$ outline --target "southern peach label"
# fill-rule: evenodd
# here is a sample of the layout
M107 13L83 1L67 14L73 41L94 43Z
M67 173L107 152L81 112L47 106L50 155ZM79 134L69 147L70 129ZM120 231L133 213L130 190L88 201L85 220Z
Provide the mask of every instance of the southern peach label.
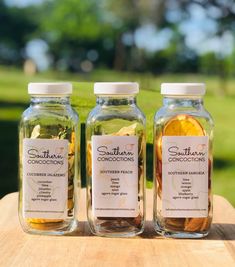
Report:
M183 217L187 218L194 217L208 217L208 136L163 136L162 141L162 165L163 187L162 192L163 196L162 203L162 213L164 217Z
M110 136L105 135L101 136L92 136L92 201L93 215L101 217L136 217L138 214L138 137L134 136Z
M62 219L66 218L67 214L68 176L68 140L36 139L24 138L23 143L23 214L24 218L34 218L57 219Z

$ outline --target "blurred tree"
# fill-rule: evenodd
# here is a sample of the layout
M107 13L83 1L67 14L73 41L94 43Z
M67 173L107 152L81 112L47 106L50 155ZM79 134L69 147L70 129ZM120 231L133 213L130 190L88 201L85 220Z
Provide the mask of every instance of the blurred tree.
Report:
M112 29L104 22L103 17L102 1L88 0L90 1L76 0L52 0L50 1L45 1L41 8L41 25L42 37L48 42L54 61L54 67L64 68L68 67L69 70L74 71L81 70L81 64L86 60L95 61L99 58L100 62L110 64L107 55L112 57L110 51L103 46L104 39L108 39L112 40Z
M225 47L223 43L224 38L226 34L230 34L234 39L235 19L235 2L232 0L210 0L212 1L204 0L194 0L190 1L184 0L180 0L178 4L182 14L181 18L187 17L189 14L189 10L191 5L196 5L201 6L204 10L208 18L209 18L216 22L216 27L215 31L213 35L218 37L218 40L220 40L220 49L214 52L214 57L212 52L206 55L202 55L201 65L205 63L206 64L205 69L206 67L208 72L208 62L211 67L211 72L216 73L219 75L221 82L221 86L222 92L220 93L227 94L227 88L226 83L229 73L230 73L229 68L230 64L228 59L229 57L228 52ZM210 39L214 36L209 36ZM214 62L214 65L211 63Z
M50 0L45 2L43 6L44 14L42 14L42 18L44 18L42 25L45 29L53 31L53 36L56 40L56 38L67 37L73 40L84 38L88 40L95 40L99 36L102 31L101 22L101 9L100 5L97 1L93 0L86 1L78 0Z
M17 64L17 65L21 64L24 57L24 49L27 42L30 38L32 34L36 29L36 22L34 21L35 13L35 9L31 7L25 8L7 7L4 1L0 0L0 63L9 64Z
M47 41L54 59L54 66L68 66L70 70L79 70L83 61L87 59L87 55L91 49L98 52L100 62L108 67L112 67L117 70L142 70L140 52L137 48L134 41L134 34L136 30L141 24L151 20L159 24L163 15L164 1L153 1L149 0L145 1L125 0L116 1L112 0L102 0L98 1L92 0L87 1L77 0L47 0L42 7L41 14L41 27L43 39Z
M141 66L143 59L143 54L137 52L136 43L135 45L134 37L135 31L143 24L150 23L154 23L159 26L162 22L165 10L164 0L153 1L151 0L107 0L106 5L107 10L111 15L109 21L115 30L114 33L115 48L114 67L117 70L143 70L143 66Z
M4 0L0 0L0 63L20 63L24 57L24 49L28 41L34 38L41 38L48 44L53 61L53 67L61 70L78 71L91 71L93 67L113 68L117 70L140 71L150 71L154 73L169 72L194 72L201 71L209 73L216 72L224 81L229 74L232 64L226 59L230 56L223 44L226 34L234 35L235 21L235 3L231 0L222 1L218 0L209 1L205 0L182 0L178 1L172 0L90 0L44 0L41 5L22 8L6 6ZM203 55L197 48L189 45L191 39L196 39L197 33L183 31L182 26L192 19L197 11L196 7L200 7L204 14L213 21L215 28L214 32L207 36L205 33L205 38L210 39L222 40L220 49L214 52L215 56L212 60L212 55ZM160 34L166 30L170 36L168 41L161 46L156 45ZM148 33L148 25L153 31ZM197 26L204 28L203 23ZM139 42L137 36L140 36L141 42ZM217 64L212 64L213 59Z
M216 73L218 68L218 59L216 58L216 54L213 52L209 52L207 53L206 53L200 57L200 69L199 69L201 73L209 75Z

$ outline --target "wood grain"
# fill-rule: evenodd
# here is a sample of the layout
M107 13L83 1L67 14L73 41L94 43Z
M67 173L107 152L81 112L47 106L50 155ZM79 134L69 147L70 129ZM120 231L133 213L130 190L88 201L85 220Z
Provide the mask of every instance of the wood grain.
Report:
M13 193L6 196L0 200L0 267L16 267L20 266L25 267L44 266L55 267L80 266L78 267L95 266L110 267L123 266L134 267L143 266L181 266L179 267L190 266L204 267L213 266L225 267L235 266L235 210L227 200L219 196L214 196L214 219L212 229L210 234L207 238L199 240L185 240L167 239L156 235L153 229L152 220L152 191L147 189L147 221L144 233L141 236L132 238L102 238L91 235L86 221L85 204L85 190L81 190L81 197L79 217L79 229L71 236L39 236L26 234L22 231L18 221L17 204L18 193Z

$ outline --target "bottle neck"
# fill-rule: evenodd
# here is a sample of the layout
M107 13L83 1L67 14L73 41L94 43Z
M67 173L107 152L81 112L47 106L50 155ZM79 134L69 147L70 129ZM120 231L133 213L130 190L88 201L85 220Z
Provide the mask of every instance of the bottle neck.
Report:
M178 97L172 96L164 96L163 101L163 106L166 107L170 109L180 108L187 109L199 109L203 108L203 101L202 97L186 97L182 96Z
M132 96L100 96L102 95L98 96L97 97L96 101L97 105L104 106L116 106L131 105L135 105L136 103L136 97L132 95Z
M31 96L31 105L63 105L69 105L70 103L70 97L68 96L39 96Z

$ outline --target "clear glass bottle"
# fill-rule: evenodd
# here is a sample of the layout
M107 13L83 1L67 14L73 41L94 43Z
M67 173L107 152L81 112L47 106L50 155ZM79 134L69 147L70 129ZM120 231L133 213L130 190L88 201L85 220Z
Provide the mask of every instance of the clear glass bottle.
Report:
M91 112L88 117L86 124L87 188L87 213L89 225L92 233L100 236L119 237L117 236L127 237L139 234L143 231L145 218L145 152L146 146L145 117L136 104L136 95L139 91L138 83L96 83L94 87L94 92L97 97L97 105Z
M73 231L77 225L76 203L80 182L78 168L79 138L78 127L78 115L72 108L70 104L70 96L72 92L72 85L69 83L30 83L28 87L28 92L31 96L31 102L29 108L25 110L22 116L19 127L19 216L22 227L25 232L37 234L43 234L62 235Z
M212 204L211 181L213 158L212 152L213 130L213 121L210 115L205 109L203 105L203 96L205 93L205 85L200 83L165 83L161 85L161 93L163 96L163 105L155 115L154 124L154 225L156 232L167 237L184 238L199 238L208 235L212 219Z

